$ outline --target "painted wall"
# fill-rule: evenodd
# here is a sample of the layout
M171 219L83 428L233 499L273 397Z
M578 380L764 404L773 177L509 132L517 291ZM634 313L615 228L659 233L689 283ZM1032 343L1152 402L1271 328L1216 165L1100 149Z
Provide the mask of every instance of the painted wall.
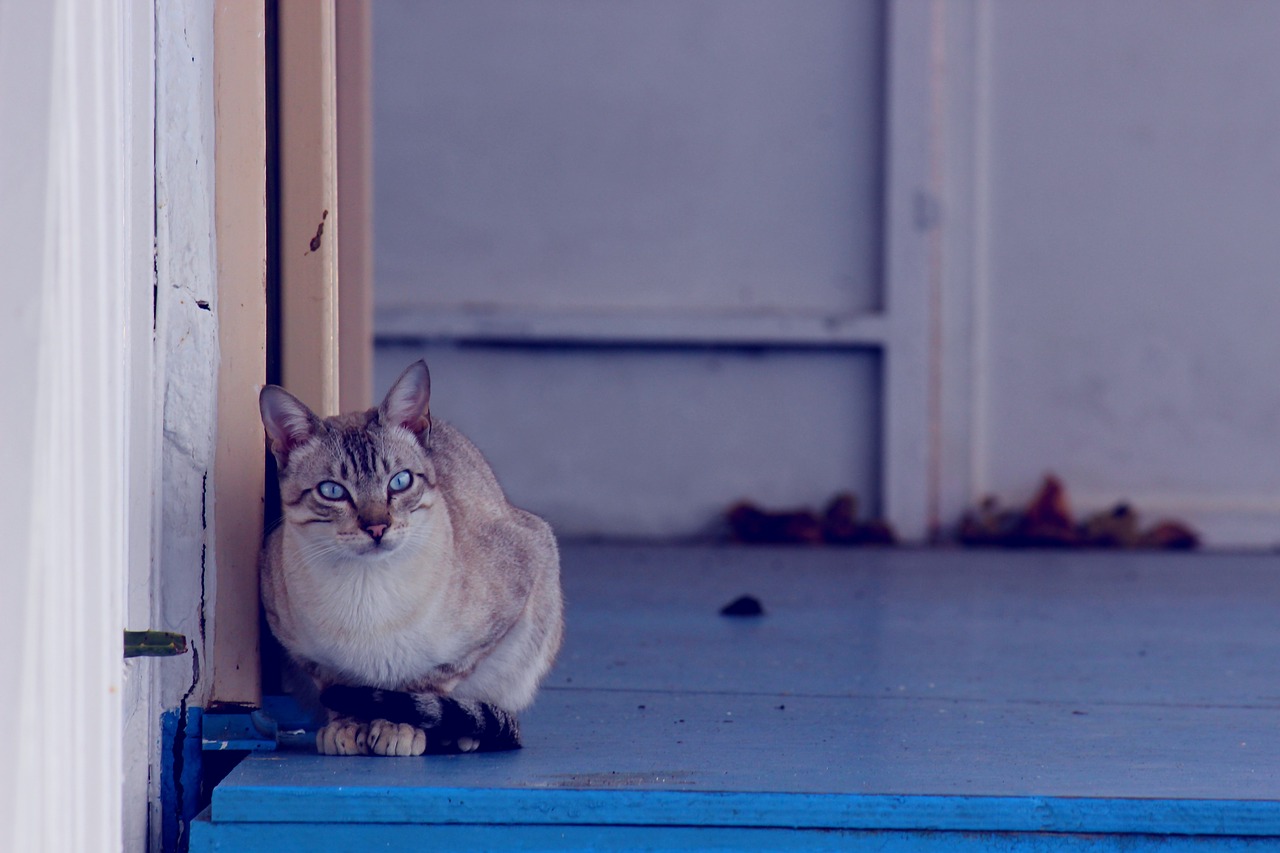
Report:
M881 232L895 227L878 202L886 163L910 161L920 174L901 177L920 229L940 235L913 248L920 273L897 297L927 302L936 330L893 341L902 358L928 360L937 401L920 441L934 442L931 489L944 527L986 493L1018 504L1050 469L1064 478L1082 512L1129 500L1148 515L1183 516L1217 545L1269 545L1280 540L1280 392L1270 377L1280 360L1277 221L1280 217L1280 63L1269 38L1280 29L1280 6L1264 3L1207 4L1193 0L956 0L934 3L706 3L539 4L539 14L498 3L379 4L375 11L375 137L378 321L390 346L415 336L447 340L453 317L486 315L513 335L543 315L610 314L623 341L628 313L672 317L717 310L839 314L884 308ZM889 383L852 354L846 385L800 371L772 380L741 365L686 391L689 406L718 405L713 429L747 435L723 398L803 404L817 428L810 441L758 456L664 453L630 439L632 470L547 485L534 461L542 454L595 454L610 441L578 434L572 443L504 426L538 407L546 385L584 383L567 395L592 401L564 423L591 423L594 410L634 412L618 422L634 423L663 386L618 382L612 354L595 373L548 373L525 391L503 385L520 356L436 354L466 387L505 389L485 406L463 398L451 415L494 447L512 489L574 532L676 534L701 529L714 502L749 496L776 503L813 501L836 480L870 493L887 482L879 423ZM708 484L677 525L656 491L645 501L631 485L670 460L672 477L695 463ZM894 57L929 89L884 156L867 140L883 138L885 105L910 102L911 74L891 79L885 57ZM822 457L850 466L806 486L783 487L785 470L806 478ZM379 348L379 380L384 386L412 349ZM918 17L933 28L888 45L897 21ZM760 23L786 7L776 40ZM767 285L743 271L774 270ZM815 400L791 391L813 382ZM582 495L576 506L550 494ZM602 506L619 510L603 527Z
M878 364L873 356L844 353L825 354L652 351L457 348L446 346L380 346L374 383L382 394L410 361L424 356L433 371L432 411L462 428L486 455L513 502L545 516L562 536L684 537L714 534L728 503L748 496L785 506L817 503L854 484L869 484L866 493L875 494L878 439L876 420L868 415L866 401L877 398Z
M987 274L979 310L985 330L980 348L979 485L1009 499L1026 497L1041 471L1055 469L1087 506L1129 497L1141 508L1190 516L1219 544L1268 544L1280 541L1280 337L1280 239L1280 57L1273 44L1280 17L1277 4L1091 0L1068 3L999 0L990 4L987 37Z
M867 310L877 301L881 10L876 3L835 0L682 0L597 4L557 0L522 5L493 0L376 3L374 10L375 160L378 306L382 311L428 304L592 309L670 308L811 311Z
M156 571L151 593L153 626L187 636L190 651L182 657L157 660L152 710L159 720L152 738L158 749L153 766L150 799L152 844L173 845L186 836L186 819L198 798L200 743L199 713L209 698L216 592L216 505L213 494L219 353L217 263L215 240L214 6L212 0L185 0L155 7L155 339L154 394L158 482L153 499Z
M698 346L654 350L632 346L637 323L678 314L706 317L711 325L747 317L781 324L791 317L844 319L879 305L881 3L837 0L711 0L594 4L555 0L531 4L468 0L461 2L380 2L374 6L374 83L376 312L383 330L397 331L376 353L379 394L413 356L430 353L437 410L482 444L514 498L546 516L565 535L684 536L705 532L732 502L748 498L776 506L824 502L837 490L855 489L875 505L879 424L877 359L870 351L707 351ZM598 330L608 349L549 350L522 348L527 317L547 314ZM441 317L479 317L506 327L504 349L428 347L419 339L439 339Z

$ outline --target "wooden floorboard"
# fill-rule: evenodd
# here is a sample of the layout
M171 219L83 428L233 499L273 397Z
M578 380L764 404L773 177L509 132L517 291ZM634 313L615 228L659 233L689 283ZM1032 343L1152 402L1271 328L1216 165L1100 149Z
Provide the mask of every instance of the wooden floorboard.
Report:
M562 846L711 846L716 833L779 848L787 831L843 845L892 836L897 849L926 850L936 832L955 843L989 832L1006 849L1092 849L1094 834L1162 849L1245 849L1280 837L1280 557L1231 555L965 551L645 548L578 546L564 549L569 628L565 650L537 703L523 718L526 749L515 753L406 759L330 758L294 752L251 756L216 789L209 815L197 828L197 849L240 849L216 845L250 829L285 846L327 826L334 850L354 826L462 847L464 835L481 848L519 837L540 844L561 831ZM730 619L717 611L742 593L761 599L764 617Z

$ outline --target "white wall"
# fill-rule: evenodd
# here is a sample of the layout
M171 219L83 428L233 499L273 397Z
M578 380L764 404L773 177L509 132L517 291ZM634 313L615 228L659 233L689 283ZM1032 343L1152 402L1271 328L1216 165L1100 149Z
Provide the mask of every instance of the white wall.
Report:
M562 536L682 537L711 534L730 503L745 498L764 499L774 506L814 505L855 484L865 484L864 495L876 496L878 422L865 403L877 397L878 362L865 353L698 353L608 350L586 354L579 350L386 346L378 350L374 384L382 394L411 360L425 356L432 371L432 411L461 428L485 453L512 501L546 517Z
M1085 0L1071 3L995 0L988 9L987 37L986 274L979 309L982 325L978 491L988 489L1010 500L1027 497L1041 471L1056 470L1085 507L1129 497L1141 508L1184 515L1202 526L1212 543L1268 544L1280 541L1280 281L1280 51L1280 4L1153 0Z
M382 313L461 305L493 308L765 310L836 313L870 309L878 300L881 12L878 3L841 0L652 0L593 4L562 0L524 4L490 0L377 3L374 8L374 78L377 306Z
M745 498L776 506L822 503L838 490L858 490L872 510L879 504L879 360L871 351L825 347L827 335L880 306L880 174L883 17L881 3L833 0L664 0L598 4L559 0L525 4L488 0L380 3L374 5L375 239L378 392L413 358L427 353L433 372L434 411L460 425L485 449L515 500L546 516L563 535L688 536L706 532L730 504ZM430 347L476 325L496 330L506 349ZM528 349L565 330L607 345L605 349ZM803 345L783 350L703 349L706 339L754 346L757 335ZM676 346L654 349L643 328ZM807 330L799 341L787 338L793 324Z
M215 240L214 5L212 0L184 0L155 5L155 323L155 422L158 429L157 486L151 500L157 532L153 551L157 571L151 592L153 627L186 635L190 651L180 658L157 659L153 712L177 723L185 746L201 736L198 725L182 713L205 706L209 696L216 593L215 507L213 475L219 354L217 264ZM152 844L164 831L172 837L187 829L162 810L161 773L153 771L151 802ZM185 761L169 778L185 776L181 793L193 803L195 774ZM160 748L174 749L168 740Z
M517 4L380 4L375 11L378 322L390 343L484 326L517 339L530 328L595 333L580 315L612 311L674 328L703 312L761 310L840 319L885 307L890 330L907 312L915 327L887 334L888 364L915 363L920 370L845 387L858 397L809 411L816 421L856 409L866 418L840 426L845 445L807 445L835 459L861 458L869 435L880 463L845 480L859 491L889 488L894 512L951 524L986 493L1015 504L1029 497L1047 470L1063 476L1080 512L1128 499L1148 516L1177 515L1197 525L1213 545L1268 545L1280 541L1280 394L1271 378L1280 357L1277 223L1280 210L1280 7L1272 3L1205 3L1194 0L950 0L786 4L788 22L773 41L757 23L784 5L678 3L679 14L643 24L645 4L541 4L545 17ZM807 245L794 239L761 248L761 210L814 239L792 271L763 286L741 270L774 268L762 252ZM478 407L460 415L511 446L508 479L538 500L540 480L518 460L536 457L542 437L506 434ZM582 481L583 512L560 505L572 527L618 490ZM643 403L653 391L627 385L630 399L614 400L607 370L592 382L607 410ZM924 422L875 427L903 394L929 397L903 409ZM766 502L800 501L803 490L771 490L772 472L746 490ZM462 381L477 387L501 386L503 371L491 365ZM910 458L920 481L903 485L888 463ZM534 392L500 401L509 417L535 404ZM391 377L405 352L380 352L379 379ZM707 480L730 482L725 463L706 462ZM809 13L829 21L819 37L805 27ZM883 156L866 140L892 137ZM719 398L691 390L689 406ZM831 485L816 477L807 501ZM714 70L691 67L687 48ZM450 369L471 370L460 353Z

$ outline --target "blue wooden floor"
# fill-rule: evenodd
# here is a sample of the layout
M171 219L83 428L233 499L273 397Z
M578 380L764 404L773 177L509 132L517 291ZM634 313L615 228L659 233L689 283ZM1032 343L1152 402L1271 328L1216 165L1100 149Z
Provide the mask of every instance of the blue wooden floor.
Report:
M526 746L521 752L412 759L336 758L278 751L248 758L219 786L193 834L195 851L362 851L384 849L576 849L1177 850L1280 849L1280 560L1278 556L1037 552L643 548L580 546L564 549L569 633L562 659L523 724ZM734 619L718 615L720 607L745 592L762 600L766 616Z

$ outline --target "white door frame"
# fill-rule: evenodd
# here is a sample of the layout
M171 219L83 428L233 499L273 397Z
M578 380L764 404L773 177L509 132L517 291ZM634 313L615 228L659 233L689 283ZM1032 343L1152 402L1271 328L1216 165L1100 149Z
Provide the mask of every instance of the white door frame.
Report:
M0 775L0 848L18 850L108 850L145 845L151 682L148 664L122 665L122 633L127 617L146 620L150 614L152 449L151 422L152 179L151 152L152 9L126 0L89 4L59 0L46 4L0 4L0 126L0 180L6 202L0 210L0 275L8 304L0 319L5 359L20 375L6 400L4 465L8 478L3 515L16 527L8 542L13 569L0 608L5 644L4 682L14 688L3 710L5 731L24 732ZM142 748L144 759L125 758L123 743ZM136 806L124 814L121 778Z

